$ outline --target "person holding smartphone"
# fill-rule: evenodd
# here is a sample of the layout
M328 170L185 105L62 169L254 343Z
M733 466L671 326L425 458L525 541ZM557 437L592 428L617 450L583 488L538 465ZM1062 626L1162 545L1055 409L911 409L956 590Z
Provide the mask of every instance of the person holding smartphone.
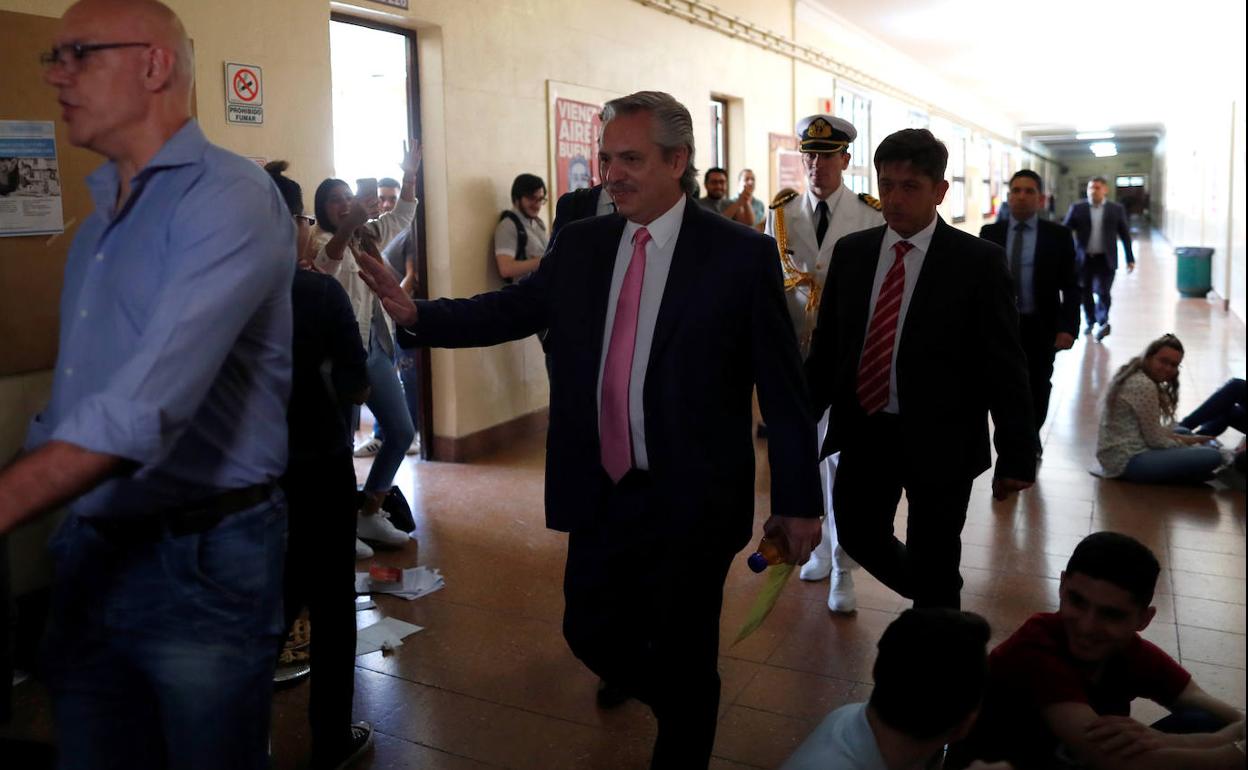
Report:
M379 209L376 179L358 179L356 196L342 179L327 179L318 186L314 197L317 226L313 239L316 248L315 267L337 278L349 295L363 344L368 351L367 369L372 392L366 402L386 437L375 458L364 486L364 501L357 519L356 558L368 558L374 553L366 541L400 548L410 537L394 526L380 509L415 433L395 367L394 327L376 297L360 277L360 260L379 259L382 248L411 225L418 203L415 195L416 177L422 159L419 144L414 141L405 150L401 193L396 207L373 218Z

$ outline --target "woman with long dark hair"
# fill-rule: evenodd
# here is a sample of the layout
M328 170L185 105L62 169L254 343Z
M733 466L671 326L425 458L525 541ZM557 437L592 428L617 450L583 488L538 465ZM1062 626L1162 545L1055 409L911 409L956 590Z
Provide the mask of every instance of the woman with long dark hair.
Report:
M402 165L404 173L399 201L394 209L371 218L380 209L375 195L366 200L355 199L346 183L338 179L325 179L315 192L316 229L313 235L316 268L339 279L351 301L361 339L368 352L368 372L371 390L367 404L386 437L374 459L364 487L364 501L357 519L357 558L369 558L373 550L361 540L400 548L410 537L392 524L381 507L415 432L395 366L394 321L381 309L380 302L360 277L359 260L381 259L380 250L409 226L416 212L415 183L421 155L417 144L407 154Z

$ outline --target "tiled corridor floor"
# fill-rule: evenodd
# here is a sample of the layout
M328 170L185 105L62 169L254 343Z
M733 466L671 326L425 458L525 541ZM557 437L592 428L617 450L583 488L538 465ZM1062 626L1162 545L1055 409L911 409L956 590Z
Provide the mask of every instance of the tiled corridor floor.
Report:
M653 718L635 701L607 713L594 707L595 678L572 657L561 638L561 585L566 536L544 529L542 506L543 441L534 439L473 465L406 462L398 477L417 514L419 545L378 556L379 564L436 566L446 578L446 589L413 602L381 597L379 611L425 627L393 654L372 653L357 659L356 718L371 720L379 732L370 768L645 768L654 732ZM988 473L977 480L964 533L964 608L987 616L999 642L1032 613L1056 608L1057 575L1080 537L1102 528L1130 533L1155 550L1163 564L1155 620L1145 635L1188 666L1203 687L1243 709L1245 702L1245 494L1204 488L1143 487L1095 478L1087 472L1095 447L1098 397L1115 368L1161 333L1175 331L1186 345L1180 412L1186 412L1229 377L1245 374L1245 327L1213 300L1180 299L1174 289L1175 262L1169 246L1157 236L1138 243L1139 271L1117 276L1112 334L1100 345L1082 336L1073 350L1058 355L1052 407L1044 432L1045 453L1036 487L1003 504L991 501ZM825 713L845 702L866 699L877 638L905 602L862 572L856 574L861 608L854 618L832 617L825 608L827 585L792 582L764 626L741 646L728 647L761 581L744 567L744 553L729 575L722 624L722 709L712 768L776 767ZM278 769L306 767L305 685L276 695L273 751ZM758 442L757 524L769 514L765 444ZM373 620L373 611L359 613L361 623ZM1146 703L1142 717L1159 711Z

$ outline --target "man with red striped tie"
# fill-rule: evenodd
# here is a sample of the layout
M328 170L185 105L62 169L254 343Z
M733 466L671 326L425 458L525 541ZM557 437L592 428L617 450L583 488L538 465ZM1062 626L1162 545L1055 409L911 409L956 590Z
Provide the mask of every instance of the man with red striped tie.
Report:
M1035 433L1025 358L1020 344L1016 306L1003 249L949 226L936 213L950 185L944 179L948 155L945 146L926 129L907 129L888 136L874 156L886 225L845 236L835 247L806 367L815 414L830 406L830 424L820 456L842 452L833 498L841 545L866 571L919 606L960 607L960 536L974 478L991 466L987 417L991 412L998 456L992 491L999 500L1032 485L1035 475ZM904 489L908 502L907 532L904 544L892 533L896 508Z

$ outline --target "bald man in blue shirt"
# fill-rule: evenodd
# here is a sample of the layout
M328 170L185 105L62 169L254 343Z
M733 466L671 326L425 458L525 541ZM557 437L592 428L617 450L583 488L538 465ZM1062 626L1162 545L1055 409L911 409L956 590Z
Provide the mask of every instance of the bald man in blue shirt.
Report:
M61 768L167 767L188 756L201 768L268 768L267 740L272 671L282 626L280 595L286 528L284 499L275 484L287 461L286 405L291 379L291 285L295 264L294 224L270 178L252 162L209 144L189 112L194 67L187 33L170 9L152 0L83 0L67 10L45 61L45 80L56 90L69 140L108 159L87 181L96 209L81 225L69 254L61 300L59 348L50 403L30 427L24 455L0 473L0 532L66 504L70 512L51 545L58 572L46 654Z

